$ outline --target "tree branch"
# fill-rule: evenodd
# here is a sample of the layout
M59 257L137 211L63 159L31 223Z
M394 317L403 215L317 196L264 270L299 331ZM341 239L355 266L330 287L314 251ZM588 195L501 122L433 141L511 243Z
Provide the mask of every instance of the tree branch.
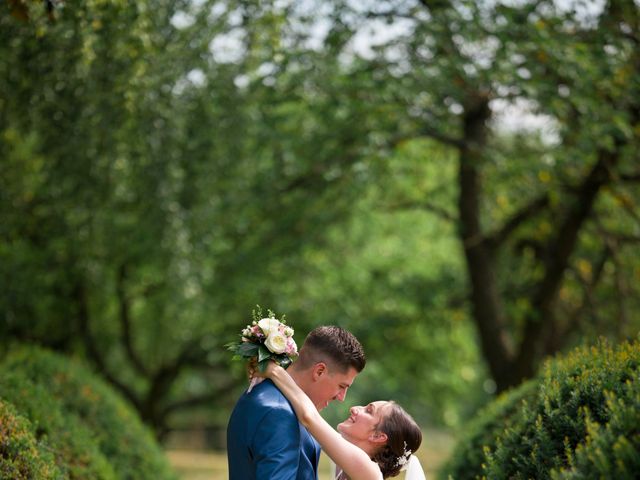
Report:
M203 367L210 368L214 367L205 360L210 352L200 346L201 339L191 341L184 345L181 351L173 361L164 365L155 371L150 379L150 386L146 394L141 414L146 421L153 426L159 436L164 431L166 426L166 408L161 407L162 402L166 399L168 394L176 379L185 368L199 368Z
M121 264L118 270L116 278L116 293L119 304L119 319L121 327L121 340L128 358L135 369L139 373L143 376L147 376L149 372L135 350L132 337L132 330L129 299L125 291L125 285L127 277L127 269L125 264Z
M119 380L107 367L106 362L98 348L90 329L90 322L88 305L86 289L82 281L78 280L74 286L73 294L78 310L78 317L79 329L87 354L97 368L99 372L110 384L130 401L138 411L140 411L141 403L134 390L130 388Z
M569 265L569 259L576 246L579 232L592 211L596 198L602 187L610 182L612 178L611 171L619 159L620 144L613 152L600 150L598 154L598 159L580 185L575 198L558 230L557 234L547 245L544 265L545 269L544 276L533 293L531 302L532 310L526 319L516 359L517 368L524 379L530 377L534 374L536 360L540 359L546 350L545 345L549 338L549 333L556 330L554 308L563 276Z
M436 140L446 145L452 146L456 148L461 149L465 147L465 141L462 139L460 139L446 135L429 126L423 125L417 133L421 136L425 136Z
M640 182L640 172L636 172L634 173L624 173L620 175L620 180L631 183Z
M625 300L628 294L626 282L620 272L621 271L621 267L617 257L616 257L615 252L612 256L614 268L614 283L617 294L615 296L618 308L618 333L624 332L624 328L629 322L629 317Z
M372 11L368 11L365 16L368 19L379 19L381 18L387 20L399 19L410 20L416 21L416 17L409 12L399 12L395 10L391 9L386 11L378 11L376 12Z
M570 269L574 272L575 277L579 280L583 288L583 296L580 306L567 316L568 320L563 327L557 326L556 330L553 334L549 335L550 340L545 347L545 354L550 355L562 349L568 340L571 332L575 332L585 316L585 312L595 312L596 309L593 300L593 294L603 275L606 264L612 257L613 252L609 245L605 245L592 271L592 275L590 281L586 279L574 268Z
M464 139L447 135L423 123L421 127L409 134L393 136L388 143L390 147L396 147L401 143L423 137L431 138L441 143L458 149L462 149L466 147ZM424 115L431 118L435 118L426 111Z
M185 398L166 405L162 410L163 416L167 416L174 412L204 405L210 404L217 401L226 393L232 392L232 388L238 383L234 380L229 380L216 388L213 392L209 392Z
M528 204L523 207L517 212L505 223L501 229L485 238L491 248L495 249L502 245L507 238L525 221L532 217L549 205L549 197L546 193L534 199Z
M281 193L288 193L295 190L306 189L314 187L323 186L329 183L329 182L324 176L328 169L323 168L319 165L315 165L313 169L298 176L292 179L285 185L279 189ZM345 155L341 160L336 160L333 165L338 165L345 167L350 166L358 160L360 156L354 153Z
M629 198L624 196L613 190L610 193L617 199L624 210L631 217L640 225L640 216L636 210L635 205L633 205Z
M598 223L598 229L600 234L605 237L608 242L615 242L616 245L620 245L640 243L640 235L629 233L623 232L625 233L614 232L606 228L600 223Z
M389 210L410 210L414 209L425 210L448 222L454 223L458 222L456 216L450 212L445 208L428 201L404 201L392 204L385 207Z

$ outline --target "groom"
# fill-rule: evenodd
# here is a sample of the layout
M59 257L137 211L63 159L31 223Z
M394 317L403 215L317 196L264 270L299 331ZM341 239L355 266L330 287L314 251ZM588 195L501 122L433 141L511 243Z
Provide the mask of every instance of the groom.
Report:
M321 447L298 421L290 404L270 380L265 380L254 387L250 393L244 393L238 401L231 415L227 430L227 449L230 480L308 480L317 479L317 470ZM310 332L300 350L299 358L287 370L296 383L310 398L318 410L322 410L330 401L337 400L343 401L349 388L357 375L365 367L365 356L362 346L350 332L335 326L321 326Z

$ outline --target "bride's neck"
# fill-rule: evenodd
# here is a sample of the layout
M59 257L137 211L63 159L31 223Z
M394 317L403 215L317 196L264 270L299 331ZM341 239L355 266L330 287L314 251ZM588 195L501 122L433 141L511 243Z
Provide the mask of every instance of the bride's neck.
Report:
M375 454L377 446L373 444L367 440L361 440L350 437L340 432L343 437L344 438L351 443L357 446L361 449L366 452L371 459Z

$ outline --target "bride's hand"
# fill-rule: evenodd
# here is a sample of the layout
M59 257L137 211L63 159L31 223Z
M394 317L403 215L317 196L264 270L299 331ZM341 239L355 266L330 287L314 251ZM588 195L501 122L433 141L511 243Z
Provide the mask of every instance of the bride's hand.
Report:
M277 370L282 368L278 363L272 360L268 362L265 372L262 375L266 378L273 379L274 375L275 375Z
M255 378L262 380L266 378L272 378L277 368L281 368L277 363L272 360L268 361L267 366L264 372L261 372L258 367L258 363L256 358L252 358L249 362L247 366L247 370L250 381Z

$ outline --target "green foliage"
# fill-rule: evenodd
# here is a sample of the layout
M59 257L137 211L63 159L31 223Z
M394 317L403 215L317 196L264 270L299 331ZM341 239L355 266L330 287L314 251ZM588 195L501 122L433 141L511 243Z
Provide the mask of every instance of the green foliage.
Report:
M472 422L462 427L460 443L443 469L441 475L450 477L457 480L471 480L482 477L486 452L495 449L499 434L506 429L511 428L519 421L522 410L535 395L538 387L537 381L531 380L514 389L502 394L480 411Z
M117 476L106 458L98 448L92 437L92 432L84 425L79 417L65 410L60 400L52 396L45 385L34 383L18 372L3 369L0 378L0 397L20 408L19 412L29 420L33 426L33 435L37 438L41 437L53 454L57 466L65 477L77 479L92 478L103 480L115 480Z
M640 439L637 434L640 423L638 411L640 360L640 342L624 343L614 348L603 339L597 346L578 348L565 357L550 360L536 379L501 398L480 414L470 437L462 441L451 462L442 472L455 479L466 478L526 479L531 478L632 478L637 472L640 449Z
M587 435L586 442L578 446L574 454L569 457L569 466L558 472L553 472L552 479L589 479L614 478L624 480L630 480L636 478L640 468L640 442L638 438L638 432L640 428L640 382L636 381L627 381L624 389L617 396L609 392L605 394L607 409L612 413L607 424L603 425L594 421L587 414Z
M0 399L0 478L4 479L23 480L35 479L42 480L60 478L61 474L55 463L52 455L45 443L37 439L35 429L29 421L18 413L13 405Z
M12 352L0 366L0 397L19 407L20 413L28 418L53 451L59 468L72 478L137 479L170 479L174 477L162 452L149 432L129 406L109 388L79 364L47 351L34 348L21 348Z
M637 125L631 117L638 88L633 33L637 7L581 21L577 12L558 10L550 0L506 6L501 2L395 2L383 10L371 1L372 11L340 0L285 7L282 2L154 0L71 0L53 3L51 19L41 1L0 3L0 347L16 338L86 357L127 396L158 435L197 423L223 425L244 378L220 345L240 326L249 306L262 301L292 316L298 342L315 325L333 323L351 329L364 342L370 362L350 393L349 403L395 397L421 421L456 426L492 393L473 324L459 234L458 147L464 136L464 115L485 98L493 114L486 124L487 145L466 144L467 150L479 150L481 224L485 241L506 225L518 225L491 259L506 326L499 337L518 340L526 320L536 317L531 296L555 251L546 247L599 148L619 155L619 165L609 171L616 180L598 196L594 216L581 232L556 296L558 327L551 336L570 345L581 335L627 337L638 328L640 261L636 253L638 184L617 179L637 177ZM506 134L497 116L502 104L545 115L551 136L528 131ZM393 36L376 38L368 55L352 50L371 25L376 29L383 12ZM549 195L549 208L519 222L510 222L537 196ZM26 4L26 15L10 14L9 7ZM183 409L196 409L194 418L180 413Z

